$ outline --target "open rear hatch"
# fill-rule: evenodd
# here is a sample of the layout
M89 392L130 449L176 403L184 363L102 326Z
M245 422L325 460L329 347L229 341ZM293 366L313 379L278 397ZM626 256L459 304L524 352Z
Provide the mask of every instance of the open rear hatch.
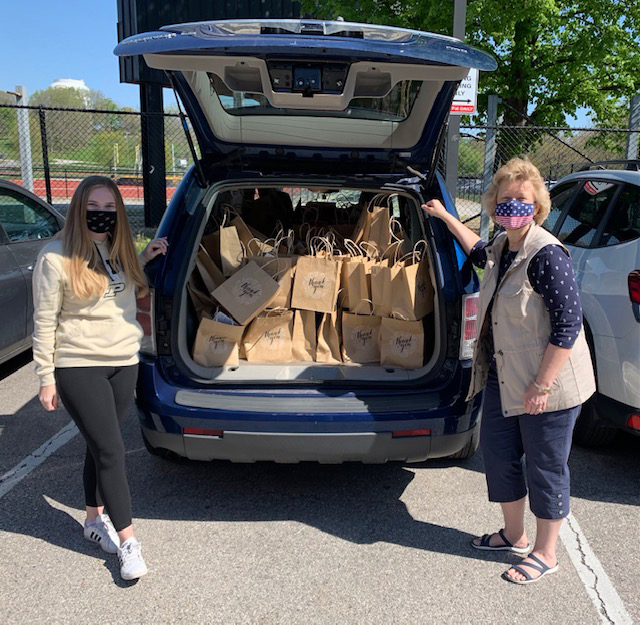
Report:
M242 147L242 162L290 172L307 168L335 172L336 162L367 173L392 171L397 160L423 170L429 170L458 84L472 68L491 71L497 67L493 57L450 37L410 30L353 23L300 20L250 20L202 22L162 27L160 31L141 34L123 40L115 49L117 56L142 55L150 67L167 71L187 110L206 162L221 162Z

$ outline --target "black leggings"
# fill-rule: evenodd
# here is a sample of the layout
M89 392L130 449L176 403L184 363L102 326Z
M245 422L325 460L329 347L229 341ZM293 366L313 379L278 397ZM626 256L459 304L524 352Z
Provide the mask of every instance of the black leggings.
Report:
M124 445L120 429L132 398L137 376L138 364L130 366L112 367L86 367L56 368L55 373L58 393L65 407L82 433L87 445L83 476L86 506L94 507L105 506L116 530L120 531L132 524L131 501L125 470Z

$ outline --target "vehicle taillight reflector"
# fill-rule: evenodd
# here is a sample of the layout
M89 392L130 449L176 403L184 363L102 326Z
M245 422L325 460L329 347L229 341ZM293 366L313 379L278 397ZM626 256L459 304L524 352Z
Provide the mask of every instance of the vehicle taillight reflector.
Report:
M183 434L197 435L204 436L221 437L224 435L224 431L220 430L213 430L193 428L183 428Z
M153 289L149 289L149 292L143 297L136 300L137 309L136 318L142 329L144 334L141 343L140 351L145 354L156 355L154 324L154 304Z
M634 414L629 417L629 418L627 422L627 426L635 430L636 430L640 431L640 414Z
M640 270L635 270L630 272L628 276L628 281L629 295L632 302L640 304Z
M477 338L478 330L477 326L478 306L479 296L477 292L472 294L463 296L463 329L460 346L460 359L471 359L473 356L474 346Z
M431 435L431 429L422 429L420 430L416 430L398 431L392 432L392 438L406 437L427 436Z

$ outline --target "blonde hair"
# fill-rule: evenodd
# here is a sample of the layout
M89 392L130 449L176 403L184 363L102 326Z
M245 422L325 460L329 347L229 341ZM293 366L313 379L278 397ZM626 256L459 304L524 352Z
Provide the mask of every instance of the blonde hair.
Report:
M534 190L536 207L538 211L534 216L535 223L540 225L546 220L551 208L551 201L549 192L537 167L526 159L514 158L499 168L495 174L489 187L482 197L482 208L493 220L494 218L499 188L503 182L526 181L531 182Z
M71 289L75 296L82 300L102 295L107 288L108 278L98 251L90 236L87 224L87 201L92 190L102 186L112 192L115 200L117 220L113 234L109 235L111 239L110 257L115 266L124 273L126 281L134 284L139 296L147 291L147 283L138 261L122 197L117 186L111 179L101 176L90 176L81 181L74 193L67 212L65 225L61 233L67 274L69 277Z

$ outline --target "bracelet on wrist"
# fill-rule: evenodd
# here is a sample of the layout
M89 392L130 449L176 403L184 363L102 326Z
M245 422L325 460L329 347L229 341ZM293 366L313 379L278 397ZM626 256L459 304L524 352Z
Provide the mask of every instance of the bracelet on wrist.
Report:
M534 378L533 384L538 391L544 394L549 394L551 390L551 387L546 387L542 385L540 385Z

